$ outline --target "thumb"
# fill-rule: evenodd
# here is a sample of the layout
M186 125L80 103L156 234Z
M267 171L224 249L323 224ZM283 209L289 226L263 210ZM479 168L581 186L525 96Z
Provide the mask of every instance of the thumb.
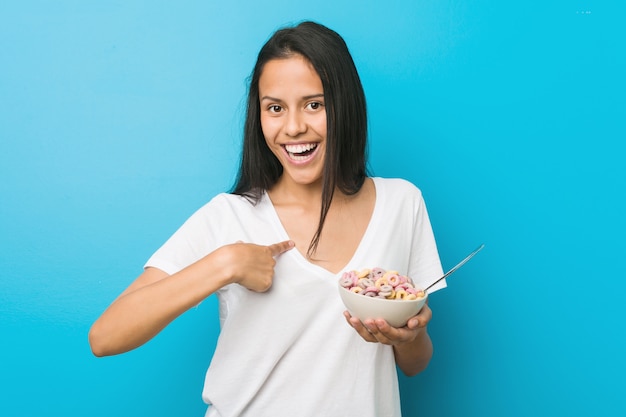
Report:
M295 247L295 243L291 240L276 243L268 246L271 252L272 256L277 256Z

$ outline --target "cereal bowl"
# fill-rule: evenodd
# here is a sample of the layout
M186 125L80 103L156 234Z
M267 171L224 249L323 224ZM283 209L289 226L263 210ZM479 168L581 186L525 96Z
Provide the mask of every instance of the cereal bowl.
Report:
M393 327L402 327L406 325L408 319L416 315L422 308L426 302L427 298L426 294L422 297L412 300L387 299L367 296L353 292L340 285L338 287L340 296L345 306L352 316L359 318L362 321L368 319L377 319L381 318L385 320Z

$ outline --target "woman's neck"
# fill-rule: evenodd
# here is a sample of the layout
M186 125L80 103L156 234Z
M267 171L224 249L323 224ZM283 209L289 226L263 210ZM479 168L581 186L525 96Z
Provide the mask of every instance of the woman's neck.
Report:
M268 192L274 204L294 204L312 207L317 207L317 211L321 207L322 195L322 181L320 180L310 184L298 184L285 178L284 176L281 176L277 182Z

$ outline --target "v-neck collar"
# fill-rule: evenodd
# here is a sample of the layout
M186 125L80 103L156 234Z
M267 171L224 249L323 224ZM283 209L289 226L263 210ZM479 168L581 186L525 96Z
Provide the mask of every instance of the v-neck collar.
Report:
M382 206L385 199L384 192L384 188L379 181L377 177L371 177L375 190L375 202L373 211L365 231L355 251L352 256L344 266L336 273L311 262L297 249L286 252L283 256L290 256L304 268L322 275L323 276L339 276L343 271L361 268L366 261L363 257L372 240L376 234L376 228L380 223L379 217L382 210ZM266 210L268 217L281 240L289 240L290 238L280 219L276 210L267 192L265 192L262 197L261 203Z

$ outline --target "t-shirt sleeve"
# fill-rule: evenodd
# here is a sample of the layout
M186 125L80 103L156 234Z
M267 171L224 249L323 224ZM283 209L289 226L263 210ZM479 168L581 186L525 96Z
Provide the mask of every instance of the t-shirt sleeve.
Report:
M201 208L185 221L181 227L145 262L144 268L151 267L157 268L171 275L181 270L215 250L217 232L215 229L216 223L213 219L217 216L212 214L215 210L216 203L214 199Z
M439 256L435 238L425 202L421 191L412 185L413 204L414 228L412 237L411 254L409 268L409 274L413 279L417 287L425 288L443 275L443 271ZM446 287L445 279L429 289L429 293Z

